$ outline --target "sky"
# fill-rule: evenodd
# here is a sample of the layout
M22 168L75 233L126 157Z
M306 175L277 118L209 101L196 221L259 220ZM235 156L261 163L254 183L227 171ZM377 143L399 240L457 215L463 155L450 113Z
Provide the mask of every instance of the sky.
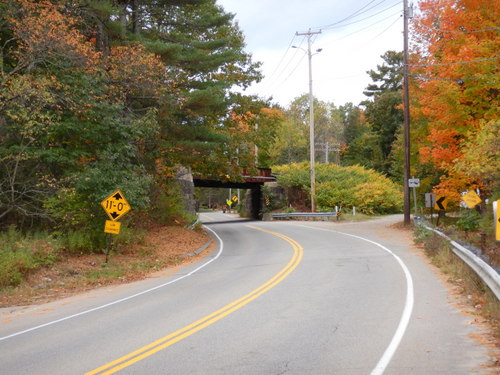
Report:
M286 107L296 98L309 92L309 80L307 50L307 37L295 35L309 31L322 33L311 36L311 52L322 51L312 56L312 77L313 95L319 100L340 105L350 102L356 105L366 99L362 92L372 80L366 72L384 63L380 56L389 50L403 51L403 0L216 0L226 11L235 15L235 20L244 34L246 45L245 51L253 55L253 61L259 61L263 64L261 69L265 77L260 83L253 85L245 92L267 98L272 97L272 101Z

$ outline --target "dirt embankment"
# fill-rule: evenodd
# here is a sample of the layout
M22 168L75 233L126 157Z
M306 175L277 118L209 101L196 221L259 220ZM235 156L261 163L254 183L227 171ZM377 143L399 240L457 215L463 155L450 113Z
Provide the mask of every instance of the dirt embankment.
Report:
M18 287L0 290L0 307L20 306L47 302L72 295L98 287L135 281L146 278L159 270L173 272L181 266L198 260L211 250L211 239L203 230L193 231L181 227L167 226L159 226L150 229L141 244L130 246L119 253L111 254L108 263L105 263L105 254L93 254L73 256L65 256L49 268L42 268L32 273ZM199 254L191 254L201 249L205 250Z

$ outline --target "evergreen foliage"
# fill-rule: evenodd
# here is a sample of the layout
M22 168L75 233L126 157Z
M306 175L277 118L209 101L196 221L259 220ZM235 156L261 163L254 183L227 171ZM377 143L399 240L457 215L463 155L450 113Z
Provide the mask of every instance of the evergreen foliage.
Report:
M0 6L0 227L13 223L20 227L31 225L42 226L61 233L78 230L98 244L103 242L102 226L105 216L99 203L115 189L122 189L133 209L128 218L148 216L151 207L165 207L165 200L177 201L170 180L178 163L204 174L238 176L244 167L233 161L236 150L241 149L240 160L253 169L257 158L261 164L267 163L266 153L281 117L267 102L231 92L233 86L245 87L260 78L259 66L244 49L244 37L232 17L212 0L110 0L96 1L78 0L69 2L61 0L5 0ZM253 144L258 144L263 151L256 157ZM238 118L236 113L245 114L245 119Z

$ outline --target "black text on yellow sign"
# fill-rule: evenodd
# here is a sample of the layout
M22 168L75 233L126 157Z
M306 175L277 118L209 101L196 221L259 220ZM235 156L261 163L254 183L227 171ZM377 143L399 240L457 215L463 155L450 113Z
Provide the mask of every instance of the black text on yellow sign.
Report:
M106 233L118 235L120 233L121 223L116 221L106 220L105 225L104 232Z
M463 194L462 199L466 205L470 208L474 208L477 204L481 203L482 200L480 198L474 190L470 190L472 191L468 191L464 196Z
M112 221L116 221L128 212L131 208L129 204L126 200L124 195L119 189L112 194L101 202L101 204L107 214Z

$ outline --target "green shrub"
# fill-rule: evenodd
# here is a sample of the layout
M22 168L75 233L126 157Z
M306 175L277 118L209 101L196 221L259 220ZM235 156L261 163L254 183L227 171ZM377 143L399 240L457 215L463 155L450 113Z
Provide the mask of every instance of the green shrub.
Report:
M2 244L0 248L0 287L13 286L19 285L27 273L31 271L45 266L49 266L58 260L58 247L50 236L44 232L25 235L15 229L12 225L6 232L0 234L0 243Z
M425 228L421 225L415 225L413 230L414 236L414 241L417 243L423 243L428 240L433 233L429 230Z
M178 222L189 223L196 220L196 216L187 213L181 187L175 180L167 180L163 185L161 190L156 191L153 207L153 216L160 221L164 223L168 223L178 221Z
M318 211L331 211L336 207L350 207L355 206L358 212L369 214L376 214L402 212L402 195L401 188L383 175L372 170L368 170L358 165L354 166L344 167L332 164L318 164L316 168L317 183L316 188ZM280 185L285 188L298 188L310 192L309 164L305 162L276 167L272 169L278 173L277 179Z
M461 216L455 223L455 226L459 229L465 231L474 231L478 230L480 225L481 219L481 215L475 211L473 210L467 210L466 214Z
M79 254L95 252L99 248L102 241L99 241L94 234L86 229L81 230L70 230L62 232L59 232L59 240L62 247L65 252L73 254Z

